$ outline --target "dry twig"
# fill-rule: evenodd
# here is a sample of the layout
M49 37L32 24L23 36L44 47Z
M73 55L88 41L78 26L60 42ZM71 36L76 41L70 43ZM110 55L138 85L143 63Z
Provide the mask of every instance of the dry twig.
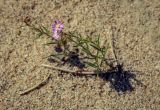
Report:
M114 45L115 47L114 42L114 36L115 38L114 31L115 31L112 26L112 35L108 37L111 37L109 38L110 46L112 51L111 51L115 61L116 61L115 64L116 65L117 65L119 64L116 54L114 47L115 49Z
M49 68L56 70L65 72L73 74L77 74L78 76L78 74L83 75L92 75L96 74L96 73L92 71L92 72L78 71L71 70L57 67L44 64L41 65L41 66ZM24 95L27 94L32 91L39 88L47 83L48 79L49 79L51 74L49 74L44 80L32 87L20 93L20 95Z
M90 75L97 74L93 71L87 71L89 72L85 71L76 71L63 68L61 68L57 67L44 64L41 65L41 66L49 68L56 70L65 72L73 74L76 73L74 74L78 73L76 74L86 75Z
M49 79L51 74L49 74L44 80L32 87L20 93L20 95L24 95L27 94L32 91L39 88L47 83Z

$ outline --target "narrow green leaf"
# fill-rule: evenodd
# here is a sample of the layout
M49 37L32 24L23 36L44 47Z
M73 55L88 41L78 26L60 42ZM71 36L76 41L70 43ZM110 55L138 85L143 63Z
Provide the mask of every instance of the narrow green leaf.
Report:
M36 35L38 36L34 39L38 39L44 34L40 32Z
M96 49L96 50L101 51L101 48L97 47L96 45L90 44L90 46L91 46Z
M46 45L57 44L56 42L49 42L44 44L42 45Z
M100 45L100 36L98 34L97 40L97 44Z
M42 26L43 30L47 33L51 33L50 32L46 27Z
M85 62L86 64L92 67L97 68L97 65L93 63L89 62Z
M89 51L85 48L82 47L82 50L89 55L91 54L90 51Z

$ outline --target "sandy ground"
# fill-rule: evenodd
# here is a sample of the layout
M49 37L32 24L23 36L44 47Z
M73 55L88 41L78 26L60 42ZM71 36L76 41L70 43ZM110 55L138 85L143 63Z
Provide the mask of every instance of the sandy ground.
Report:
M158 110L160 107L160 0L46 0L0 0L0 110ZM119 95L118 93L110 88L108 83L101 85L102 81L97 78L92 78L74 77L71 75L67 75L59 76L58 72L38 66L44 63L49 64L46 57L51 53L53 48L41 45L49 41L45 36L40 39L34 40L36 37L36 33L28 28L22 21L26 16L30 17L33 24L42 25L50 27L53 21L57 19L63 20L65 27L65 31L71 31L76 30L82 34L93 35L101 35L103 39L111 35L111 27L114 27L116 50L119 60L124 63L125 68L140 72L136 73L137 77L146 87L140 86L136 86L134 91ZM18 94L22 91L33 86L43 80L49 73L52 73L52 77L46 85L39 89L31 92L27 95L21 96Z

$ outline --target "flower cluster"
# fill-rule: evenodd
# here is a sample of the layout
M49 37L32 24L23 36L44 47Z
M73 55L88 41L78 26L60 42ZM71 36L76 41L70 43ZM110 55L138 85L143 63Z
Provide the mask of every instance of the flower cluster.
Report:
M53 33L52 38L56 40L59 40L61 37L61 35L60 35L64 27L64 25L61 21L57 20L53 23L55 24L52 24L52 31Z

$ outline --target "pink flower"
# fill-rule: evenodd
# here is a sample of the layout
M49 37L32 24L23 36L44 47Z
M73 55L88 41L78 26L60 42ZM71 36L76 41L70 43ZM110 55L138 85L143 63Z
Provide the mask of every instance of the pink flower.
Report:
M52 30L53 34L52 38L56 40L62 39L61 38L61 36L60 35L64 27L64 25L61 21L57 20L53 23L55 24L52 24Z

